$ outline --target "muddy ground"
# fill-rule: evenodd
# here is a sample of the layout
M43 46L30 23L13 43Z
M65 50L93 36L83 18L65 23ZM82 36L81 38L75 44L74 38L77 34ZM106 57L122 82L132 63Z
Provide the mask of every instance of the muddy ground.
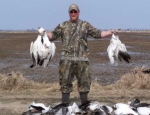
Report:
M107 54L107 48L109 44L109 38L99 39L101 40L96 40L91 38L89 39L89 43L90 55L89 55L91 70L92 75L92 79L97 79L101 85L104 85L111 84L117 81L123 74L127 73L134 68L143 66L150 67L150 34L134 33L123 33L119 35L121 40L127 47L127 49L132 58L129 64L125 62L120 62L119 66L116 67L109 64L109 60ZM59 56L61 48L61 41L59 40L55 41L56 46L57 48L56 53L54 57L47 68L35 67L31 69L29 66L33 63L30 57L29 50L31 41L35 40L37 36L37 33L0 33L0 73L8 73L14 71L14 72L19 71L28 79L34 80L40 82L51 82L58 81L58 76Z
M120 33L119 35L120 39L127 47L127 49L132 58L129 64L125 62L120 62L118 66L111 66L107 55L107 46L108 48L110 38L98 39L89 38L89 44L90 54L89 56L92 76L92 80L97 80L100 85L109 85L114 83L121 78L121 76L133 70L133 68L138 67L146 67L150 68L150 33L134 33L130 32L132 33ZM30 43L36 39L37 37L37 33L0 33L0 73L3 74L7 74L12 72L12 71L16 72L18 71L22 73L25 78L38 82L42 82L51 83L58 81L59 56L61 49L61 40L59 40L55 41L56 47L56 53L54 57L47 68L37 67L32 68L32 69L29 67L32 63L29 52L30 47ZM9 106L7 105L14 106L10 104L11 103L5 105L4 103L5 103L7 99L4 95L9 98L10 95L9 92L2 94L0 95L1 99L0 106L6 108ZM13 99L13 104L19 105L20 103L19 99L23 99L26 97L22 96ZM25 102L22 103L23 106L22 108L26 106ZM31 99L27 100L31 102ZM44 101L46 102L46 98Z

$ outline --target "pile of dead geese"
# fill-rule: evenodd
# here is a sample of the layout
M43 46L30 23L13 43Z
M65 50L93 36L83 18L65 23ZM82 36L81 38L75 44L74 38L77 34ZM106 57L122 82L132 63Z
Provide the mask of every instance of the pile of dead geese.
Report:
M148 107L150 104L146 103L141 103L139 99L134 99L127 103L117 103L112 106L103 105L96 101L89 101L81 105L77 105L75 102L71 105L68 106L64 104L60 104L53 107L49 106L48 107L46 106L42 103L36 103L34 102L29 105L27 111L22 114L23 115L150 115L150 108Z

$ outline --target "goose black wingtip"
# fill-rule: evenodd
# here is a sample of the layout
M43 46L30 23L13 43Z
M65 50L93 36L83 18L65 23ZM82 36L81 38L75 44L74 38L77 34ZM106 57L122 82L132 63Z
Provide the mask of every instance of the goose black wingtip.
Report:
M32 68L36 65L31 65L30 68Z

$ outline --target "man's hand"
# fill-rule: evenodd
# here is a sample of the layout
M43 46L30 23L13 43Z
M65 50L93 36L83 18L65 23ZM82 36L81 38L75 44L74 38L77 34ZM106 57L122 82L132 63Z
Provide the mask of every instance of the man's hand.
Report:
M51 32L47 32L47 35L50 41L52 40L52 33Z
M119 29L118 28L114 28L116 29L113 29L113 34L116 35L119 33Z

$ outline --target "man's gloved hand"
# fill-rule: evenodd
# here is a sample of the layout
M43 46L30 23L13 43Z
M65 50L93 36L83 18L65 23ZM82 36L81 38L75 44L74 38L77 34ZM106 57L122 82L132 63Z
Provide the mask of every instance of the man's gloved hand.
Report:
M45 29L41 27L38 27L38 32L40 35L44 35L45 31Z

